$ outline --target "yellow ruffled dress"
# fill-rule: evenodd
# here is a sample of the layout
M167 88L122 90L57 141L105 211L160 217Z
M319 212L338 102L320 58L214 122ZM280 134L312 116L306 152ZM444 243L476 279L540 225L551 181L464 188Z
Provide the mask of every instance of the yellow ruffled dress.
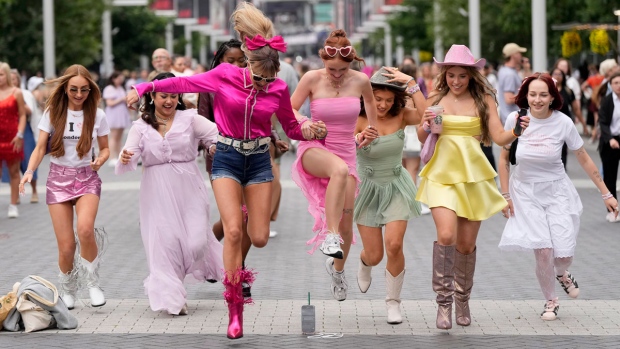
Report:
M473 221L485 220L503 209L508 204L498 190L494 179L497 174L489 163L482 150L479 141L473 137L481 134L480 123L480 118L476 117L453 115L443 115L443 130L438 139L433 156L420 173L421 180L416 199L431 207L444 207L454 211L459 217L463 217Z

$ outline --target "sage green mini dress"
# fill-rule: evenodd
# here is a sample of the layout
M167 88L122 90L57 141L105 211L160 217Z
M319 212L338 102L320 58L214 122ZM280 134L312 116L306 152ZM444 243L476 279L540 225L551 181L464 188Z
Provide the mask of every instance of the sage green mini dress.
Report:
M361 182L358 195L355 201L354 212L354 219L357 224L372 227L381 227L390 222L400 220L407 220L420 214L420 203L415 200L417 189L410 175L402 165L402 156L405 134L401 129L392 134L378 137L370 145L357 150L357 169Z

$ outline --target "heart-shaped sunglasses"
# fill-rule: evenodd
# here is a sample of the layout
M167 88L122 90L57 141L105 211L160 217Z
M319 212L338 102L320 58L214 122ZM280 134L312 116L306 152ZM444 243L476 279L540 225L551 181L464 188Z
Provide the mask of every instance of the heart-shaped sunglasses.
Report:
M324 50L329 57L335 57L339 52L342 57L346 57L350 55L352 51L352 46L348 46L337 48L330 46L324 46Z

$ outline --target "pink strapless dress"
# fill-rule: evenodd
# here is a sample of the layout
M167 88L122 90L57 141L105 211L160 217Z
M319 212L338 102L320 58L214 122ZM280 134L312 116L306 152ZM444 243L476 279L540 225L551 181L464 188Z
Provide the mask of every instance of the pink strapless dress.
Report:
M324 240L327 229L325 218L325 196L329 178L320 178L313 176L305 171L301 160L306 150L313 148L324 149L338 156L348 165L349 175L354 177L359 184L360 180L356 168L356 146L354 137L355 127L360 111L360 100L356 97L343 97L339 98L325 98L312 100L310 107L313 121L323 121L328 129L328 135L324 140L301 141L297 150L297 158L292 167L292 179L301 189L309 203L309 211L315 221L313 228L315 236L305 244L313 246L309 252L311 255Z

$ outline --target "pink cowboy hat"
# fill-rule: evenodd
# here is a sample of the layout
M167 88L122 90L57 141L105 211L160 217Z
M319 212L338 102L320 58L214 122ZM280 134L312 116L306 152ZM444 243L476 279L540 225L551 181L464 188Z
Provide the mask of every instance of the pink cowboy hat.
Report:
M486 59L482 58L476 61L473 55L468 47L464 45L455 45L457 44L451 46L451 47L445 56L444 62L440 62L435 58L433 58L435 62L439 66L460 66L475 67L479 69L483 68L486 63Z

